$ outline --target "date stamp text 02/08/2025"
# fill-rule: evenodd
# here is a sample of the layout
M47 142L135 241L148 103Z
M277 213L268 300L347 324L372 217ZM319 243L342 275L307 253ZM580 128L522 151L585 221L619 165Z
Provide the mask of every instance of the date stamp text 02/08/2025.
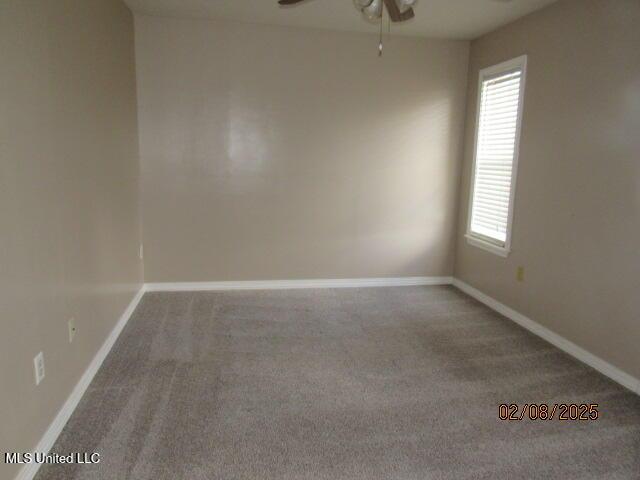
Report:
M599 404L552 404L536 403L520 405L515 404L500 404L498 410L498 415L500 420L511 421L536 420L581 421L595 421L600 417Z

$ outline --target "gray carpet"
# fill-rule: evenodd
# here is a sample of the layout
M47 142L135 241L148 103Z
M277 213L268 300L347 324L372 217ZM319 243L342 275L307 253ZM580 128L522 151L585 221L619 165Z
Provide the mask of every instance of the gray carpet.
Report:
M100 452L102 462L96 465L44 465L36 479L200 480L281 479L373 480L382 479L640 479L640 398L450 287L402 287L398 288L184 293L147 293L55 445L53 452ZM597 421L499 421L498 404L503 403L599 403L602 417Z

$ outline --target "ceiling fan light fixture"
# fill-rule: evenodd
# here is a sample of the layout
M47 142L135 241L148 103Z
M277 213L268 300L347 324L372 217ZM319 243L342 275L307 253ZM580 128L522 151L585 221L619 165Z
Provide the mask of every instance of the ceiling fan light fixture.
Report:
M382 14L383 4L383 0L372 0L370 4L362 9L363 12L368 19L372 21L376 20L380 18Z
M372 2L373 4L373 0L354 0L354 2L357 8L362 11L362 9L363 9L371 5Z

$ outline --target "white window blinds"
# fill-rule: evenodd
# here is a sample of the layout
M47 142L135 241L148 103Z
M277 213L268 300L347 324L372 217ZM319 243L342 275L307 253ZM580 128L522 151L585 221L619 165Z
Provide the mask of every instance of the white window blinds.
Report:
M473 185L469 234L501 247L506 247L508 242L513 195L513 187L521 111L521 100L524 71L524 62L520 60L521 64L515 66L513 62L509 62L503 68L495 67L481 74L480 83L480 94Z

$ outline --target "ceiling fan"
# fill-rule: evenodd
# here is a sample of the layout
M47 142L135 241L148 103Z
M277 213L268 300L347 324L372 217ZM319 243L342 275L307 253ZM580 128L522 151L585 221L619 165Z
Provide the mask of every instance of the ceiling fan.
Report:
M417 0L354 0L356 7L363 12L366 17L371 20L377 20L382 17L384 7L386 7L390 20L394 22L402 22L410 19L415 16L413 6ZM279 0L278 3L284 6L297 4L305 0Z

